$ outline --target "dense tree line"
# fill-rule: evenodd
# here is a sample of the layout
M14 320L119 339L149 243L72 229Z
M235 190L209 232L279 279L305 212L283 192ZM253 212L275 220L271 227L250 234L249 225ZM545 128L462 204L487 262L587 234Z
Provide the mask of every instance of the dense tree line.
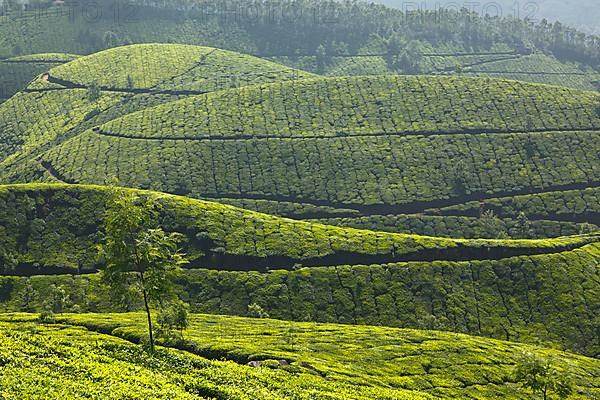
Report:
M446 49L451 52L487 52L505 45L509 51L526 54L535 49L550 53L562 60L576 61L597 67L600 63L600 38L585 34L558 22L550 23L544 20L536 24L518 19L481 16L466 9L459 11L447 9L406 13L376 4L356 1L324 2L310 0L276 3L261 0L253 3L197 1L184 0L169 2L138 0L131 11L138 23L125 24L121 27L106 25L111 22L121 22L122 14L116 15L108 0L103 0L98 3L103 12L100 23L83 23L79 28L78 39L88 53L108 47L146 40L144 22L153 21L154 32L166 40L189 42L191 37L173 37L177 34L169 27L171 23L196 25L196 37L228 30L227 48L264 54L291 55L312 54L324 59L337 55L358 54L374 38L385 45L379 52L389 56L390 64L400 71L410 72L422 52L430 52L431 47ZM16 52L23 51L26 44L11 38ZM4 12L9 14L10 6L4 6ZM30 5L31 13L35 14L35 5ZM18 11L26 17L28 12Z

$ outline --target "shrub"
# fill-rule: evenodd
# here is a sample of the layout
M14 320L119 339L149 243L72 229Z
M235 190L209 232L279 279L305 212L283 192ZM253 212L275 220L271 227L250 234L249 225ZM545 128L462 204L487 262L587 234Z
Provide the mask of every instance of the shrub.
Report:
M255 303L251 303L253 304L248 305L248 316L255 318L269 318L269 314L268 313L264 308L259 305Z

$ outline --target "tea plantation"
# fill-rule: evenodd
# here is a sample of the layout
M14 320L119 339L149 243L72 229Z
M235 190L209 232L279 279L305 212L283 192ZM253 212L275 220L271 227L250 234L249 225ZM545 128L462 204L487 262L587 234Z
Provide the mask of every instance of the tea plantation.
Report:
M259 304L275 317L284 319L369 324L449 330L520 341L551 343L593 356L600 350L596 328L600 288L595 277L598 254L598 235L578 236L541 240L482 240L447 239L347 229L274 217L219 204L141 191L142 196L152 196L162 204L161 223L165 228L183 233L187 239L182 246L192 260L181 280L181 294L195 311L247 315L249 304ZM105 187L72 185L19 185L2 188L2 202L14 208L5 207L0 219L3 228L2 261L6 275L90 273L100 268L94 255L108 191ZM5 305L10 310L42 310L45 288L67 292L63 310L75 309L92 311L136 308L136 303L115 305L95 275L74 277L6 277L1 281ZM226 272L231 269L257 272Z
M216 49L196 46L148 44L121 47L78 59L70 63L50 69L33 81L26 90L17 94L0 106L0 122L2 145L0 149L0 159L3 160L9 156L18 159L17 166L23 161L18 156L35 154L38 149L77 134L83 129L125 114L185 96L251 84L309 77L313 75L247 56ZM90 96L89 87L94 85L99 88L97 96ZM196 86L190 89L191 81Z
M254 370L230 361L214 361L185 352L162 348L151 356L141 348L121 339L66 325L38 325L33 318L20 315L17 322L11 321L10 317L0 324L0 334L2 365L0 369L0 395L9 398L48 399L78 399L82 398L113 399L163 399L167 398L188 399L304 399L320 398L327 399L361 399L368 398L393 399L433 399L433 397L410 390L386 388L382 385L365 386L329 380L307 373L294 373L266 368ZM590 391L586 381L582 381L582 389Z
M59 64L69 62L78 56L65 54L52 54L35 54L26 56L14 57L7 59L0 60L0 103L8 99L27 86L33 80L42 73Z
M231 386L246 381L248 386L257 385L254 393L264 398L279 398L282 388L288 393L307 392L309 384L314 385L313 397L335 399L339 396L375 396L380 399L425 398L443 398L534 399L531 393L513 382L512 371L521 353L531 352L553 359L559 368L570 371L577 385L573 399L593 398L599 393L599 376L592 372L598 369L598 360L539 347L441 332L371 327L350 327L341 325L285 322L276 320L194 315L187 331L185 344L163 343L167 346L185 347L197 356L168 349L161 350L157 360L141 371L149 369L163 379L185 379L177 374L191 373L185 381L202 377L207 396L213 390L213 395L229 393L225 398L237 398L250 387L243 386L236 394ZM125 369L128 363L135 365L143 358L138 349L117 337L136 342L144 338L142 314L83 314L60 317L55 325L38 326L26 321L32 318L25 314L4 317L3 332L13 346L24 337L7 335L11 328L24 326L34 333L25 352L35 352L38 347L49 347L66 337L75 355L87 347L91 353L80 366L85 370L93 368L96 357L102 356L106 360L120 360ZM204 360L200 357L228 359L243 364L250 360L262 362L258 369L245 368L230 362ZM259 392L266 383L278 378L287 383L270 383L271 397ZM103 373L92 387L115 378ZM169 357L178 360L179 368L168 370ZM232 378L235 373L242 374L244 380ZM6 361L16 363L19 359L13 356ZM11 317L20 322L9 322ZM327 390L340 390L337 394ZM188 383L184 388L195 387ZM219 383L219 378L228 383ZM77 326L87 327L88 331Z
M408 13L363 1L233 2L227 10L205 0L111 2L0 2L0 399L415 400L452 399L600 399L600 40L561 24L475 15L466 9ZM523 370L533 366L550 387L526 388ZM100 12L91 22L90 7Z
M1 106L3 146L0 178L3 183L38 181L105 184L117 177L122 185L215 200L276 215L320 219L329 224L388 231L452 237L486 237L543 238L590 232L599 224L593 213L567 218L524 210L482 221L484 206L476 213L451 217L435 209L496 198L597 187L597 131L600 127L596 106L600 96L592 92L488 78L405 76L324 78L238 53L198 46L149 44L118 47L59 65ZM525 213L527 228L518 227L518 212ZM90 98L90 86L98 86L98 98Z

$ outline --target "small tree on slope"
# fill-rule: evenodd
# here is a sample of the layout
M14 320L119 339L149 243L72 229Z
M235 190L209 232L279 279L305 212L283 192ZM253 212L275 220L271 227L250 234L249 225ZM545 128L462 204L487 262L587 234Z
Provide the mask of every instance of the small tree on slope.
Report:
M99 255L105 266L102 272L102 278L111 288L116 296L133 287L143 300L147 318L149 342L151 351L155 349L150 305L161 305L166 304L175 297L174 290L174 279L187 260L178 248L179 234L164 232L156 222L159 206L155 201L142 199L131 192L112 188L111 196L108 201L104 224L105 234L103 243L99 247Z
M573 391L573 386L567 373L559 371L554 367L550 361L542 358L530 353L526 353L520 359L515 370L515 379L523 386L541 395L544 400L550 399L549 394L553 392L561 399L566 399Z

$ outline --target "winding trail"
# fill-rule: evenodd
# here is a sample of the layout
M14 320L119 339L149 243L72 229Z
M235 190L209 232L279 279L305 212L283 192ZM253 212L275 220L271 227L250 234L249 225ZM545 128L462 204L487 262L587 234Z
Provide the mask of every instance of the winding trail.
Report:
M462 129L442 131L424 131L390 132L354 133L346 133L335 135L317 135L313 134L307 135L285 136L271 134L259 135L198 136L174 136L170 137L148 136L133 136L114 133L105 131L99 127L95 127L91 129L96 135L133 140L164 141L231 141L254 140L302 140L306 139L329 140L349 139L364 137L418 136L425 137L453 135L478 135L529 134L533 133L540 134L600 132L600 127L576 128L533 129L529 131L524 131L520 129L506 129L502 130L477 128L473 129Z
M178 95L188 96L195 95L200 95L210 93L210 91L186 90L159 89L149 88L119 88L103 86L98 86L101 91L118 93L139 94ZM48 74L46 79L50 83L59 85L63 87L39 88L26 88L21 91L28 93L48 92L55 91L73 89L88 89L88 86L70 81L54 77Z

